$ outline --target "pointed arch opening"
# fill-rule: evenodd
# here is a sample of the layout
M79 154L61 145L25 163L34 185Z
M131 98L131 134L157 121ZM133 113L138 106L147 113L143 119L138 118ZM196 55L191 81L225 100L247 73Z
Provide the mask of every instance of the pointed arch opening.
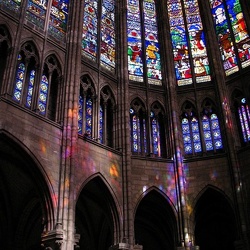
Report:
M0 208L0 244L2 249L25 249L29 250L36 249L40 249L41 245L41 240L42 234L50 230L54 227L54 217L53 206L48 184L47 183L45 177L33 159L23 147L5 133L0 132L0 195L1 199Z
M153 190L146 194L140 202L138 206L136 211L134 223L135 235L135 244L143 245L143 250L161 249L165 249L174 250L177 244L177 224L175 216L173 211L168 201L156 190Z
M118 238L116 234L119 232L118 225L118 216L115 203L110 191L101 178L98 176L92 179L85 185L80 194L77 201L76 206L75 222L76 228L76 233L80 234L80 238L79 245L81 249L89 249L94 250L105 249L109 249L110 246L116 244Z
M206 191L202 194L197 203L195 207L195 233L196 245L199 245L201 249L208 250L212 249L215 250L234 250L234 243L237 239L237 228L235 214L233 209L226 196L217 190L209 186Z

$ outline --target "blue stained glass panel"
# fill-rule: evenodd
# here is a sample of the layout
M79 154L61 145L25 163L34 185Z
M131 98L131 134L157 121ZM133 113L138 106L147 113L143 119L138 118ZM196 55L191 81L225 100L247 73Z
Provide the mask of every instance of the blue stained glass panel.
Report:
M115 26L114 17L115 13L114 0L104 0L103 3L102 7L101 28L101 53L100 57L102 65L103 65L107 68L110 69L115 67Z
M212 115L211 113L211 128L213 135L214 145L216 149L222 149L223 147L221 135L219 123L217 115L213 113Z
M198 122L197 118L193 117L192 116L191 122L192 136L194 148L194 152L197 153L201 152L202 150L200 139L199 125Z
M100 111L99 126L99 135L100 143L103 143L103 125L104 117L103 119L104 114L102 105L100 105Z
M128 50L128 63L129 79L132 80L142 82L143 80L143 71L142 50L141 25L141 18L139 4L139 0L127 0L127 28Z
M151 112L151 121L152 137L153 151L154 155L160 156L160 142L159 125L157 119L156 120L154 112Z
M204 115L202 118L203 131L204 135L206 150L209 151L214 149L213 146L211 131L210 120L208 117L209 116Z
M34 86L35 74L35 70L32 70L30 73L28 85L28 88L26 102L26 106L30 108L31 106L33 91Z
M244 142L246 142L250 141L250 130L249 126L250 122L250 114L249 107L246 103L246 99L244 98L243 97L241 101L241 106L238 108L238 112L240 120L240 121Z
M78 132L79 134L83 134L82 127L83 129L83 99L81 95L79 96L78 107Z
M89 135L91 136L92 134L92 115L93 103L91 98L87 98L86 103L86 130L85 132Z
M45 115L46 113L47 98L48 92L48 79L46 75L43 75L42 78L40 85L39 93L38 106L40 114Z
M84 4L83 28L82 33L82 54L90 58L95 61L96 61L97 49L97 32L98 12L98 4L96 0L86 0Z
M26 69L24 63L20 62L22 63L19 63L17 71L16 79L16 83L14 88L13 99L18 102L20 102L22 94L23 85L24 83L25 71ZM19 54L19 60L21 60L21 56Z
M182 121L182 130L184 146L184 150L186 154L191 154L193 150L192 142L191 137L189 122L187 118L183 118Z

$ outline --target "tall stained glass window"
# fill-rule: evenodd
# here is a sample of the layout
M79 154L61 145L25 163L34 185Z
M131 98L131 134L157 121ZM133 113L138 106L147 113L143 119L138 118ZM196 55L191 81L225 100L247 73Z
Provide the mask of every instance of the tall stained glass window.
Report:
M48 0L28 0L28 5L26 13L26 17L29 21L33 23L37 26L41 28L45 27L44 26L45 21L46 13L47 8Z
M202 152L202 147L200 134L199 123L197 116L195 114L194 109L190 103L187 103L184 108L184 111L182 115L182 119L181 123L182 125L182 131L184 146L184 150L186 154L191 154L198 153Z
M211 11L213 18L220 51L223 64L226 75L230 75L236 72L241 68L244 68L250 65L250 40L246 25L244 16L241 5L239 0L210 0L210 5Z
M222 149L223 147L220 129L218 118L216 114L215 113L207 114L207 112L206 111L204 115L203 113L202 122L203 132L204 136L206 151L210 151L215 150Z
M250 112L249 105L247 103L246 98L242 97L240 103L238 106L238 112L240 123L242 134L242 135L244 142L250 142Z
M211 80L209 63L207 54L206 43L203 27L201 20L199 8L197 0L168 0L167 3L171 37L173 50L174 60L174 64L177 81L178 86L186 85L194 83L206 82Z
M152 141L153 153L154 155L161 156L160 137L160 132L159 123L153 111L151 111L151 123L152 137Z
M18 60L19 61L16 76L16 80L14 89L13 98L15 101L20 102L21 100L21 99L23 88L24 83L25 75L26 68L24 63L23 62L22 57L19 53Z
M131 140L132 152L139 154L143 154L147 153L147 136L146 125L145 110L141 103L137 100L134 100L131 106L130 111Z
M88 78L84 76L83 78L82 76L80 90L78 104L79 108L78 115L78 134L81 134L90 137L95 136L92 134L93 122L93 118L94 98L94 91L92 86Z
M46 114L46 110L48 95L48 89L49 85L48 78L45 74L42 77L42 79L40 84L39 93L38 102L38 106L40 114L44 115Z
M148 84L161 85L162 76L161 73L160 48L158 38L158 32L156 11L155 0L127 0L127 20L128 52L128 61L129 79L135 81L142 82L147 78Z
M100 62L102 66L109 70L114 71L115 65L115 9L114 0L86 0L84 4L83 28L82 31L82 54L87 57L96 62ZM100 59L97 55L100 50ZM99 24L100 26L100 32L99 30ZM97 35L100 33L101 36Z
M50 11L49 31L49 33L53 36L58 39L63 39L66 31L67 22L68 18L68 8L69 0L53 0L52 3ZM41 0L39 1L43 1L45 0Z

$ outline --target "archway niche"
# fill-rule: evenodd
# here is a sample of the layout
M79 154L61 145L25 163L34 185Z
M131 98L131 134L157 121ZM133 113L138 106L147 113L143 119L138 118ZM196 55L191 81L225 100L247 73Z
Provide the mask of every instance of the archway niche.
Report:
M170 205L166 199L156 190L152 190L141 200L137 209L136 212L134 225L135 229L135 243L143 246L143 250L153 250L151 249L164 250L166 249L171 250L175 250L177 245L177 224L175 216L173 211Z
M235 217L234 212L230 204L224 195L218 191L212 188L208 188L204 193L199 199L196 206L195 211L195 233L196 245L199 245L201 250L234 250L234 243L237 239L237 229Z
M43 232L51 229L53 220L52 205L48 188L44 178L38 167L29 154L19 145L7 136L1 133L0 136L0 217L0 243L1 249L10 250L34 250L41 249L41 236Z
M84 187L81 192L78 199L76 206L75 222L76 226L76 233L80 234L80 239L79 243L80 249L93 250L108 250L110 246L116 244L115 239L115 232L119 231L116 227L118 217L114 200L109 190L101 178L98 176L89 181Z

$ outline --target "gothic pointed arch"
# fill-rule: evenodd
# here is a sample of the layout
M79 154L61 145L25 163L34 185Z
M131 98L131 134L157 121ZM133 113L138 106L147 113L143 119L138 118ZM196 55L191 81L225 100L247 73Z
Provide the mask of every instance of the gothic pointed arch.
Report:
M148 150L147 131L147 120L146 109L144 103L138 98L136 98L131 102L130 107L130 117L131 137L131 147L132 153L136 154L143 155L147 154Z
M1 198L0 211L0 220L3 224L1 222L0 229L1 234L0 237L1 246L5 249L39 249L41 244L41 235L53 229L55 224L54 217L54 213L53 209L56 204L53 204L51 187L48 178L36 159L19 141L5 131L0 131L0 173L0 194Z
M165 118L166 114L165 113L162 105L157 101L155 101L151 106L150 112L150 116L151 136L152 152L154 156L161 157L166 157L166 150L167 152L166 143L166 132L165 123L166 125Z
M39 112L42 115L53 121L60 121L60 105L62 105L62 73L61 66L57 58L54 54L51 54L46 57L44 62L42 74L41 79L39 86L38 99L37 104Z
M114 132L113 128L115 116L115 99L113 93L108 85L106 85L101 89L100 94L100 104L99 115L100 113L99 122L99 138L100 142L110 147L114 147Z
M84 249L89 247L89 249L108 249L112 245L119 243L119 219L117 207L116 202L112 193L107 183L104 178L100 175L96 175L85 182L83 187L78 197L76 205L75 223L76 227L76 232L80 234L79 246Z
M142 245L144 250L157 249L169 249L174 250L176 245L178 245L177 232L177 224L175 214L169 202L162 194L159 190L154 188L147 192L145 196L141 199L137 207L135 214L134 222L135 236L135 244Z
M31 109L35 108L36 99L35 101L34 90L37 84L37 80L39 61L39 57L38 52L36 47L32 41L27 41L22 45L17 58L16 67L16 71L13 89L13 100L22 106Z
M94 129L94 122L93 124L94 115L93 113L95 109L96 96L96 92L93 81L91 79L88 75L83 75L80 80L79 98L78 105L79 106L78 113L78 134L83 135L86 137L92 138L93 137Z
M238 240L238 236L239 238L236 222L236 216L233 208L227 196L220 190L212 186L207 186L201 193L197 202L195 206L195 243L205 250L211 249L220 250L218 249L229 250L234 250L234 241Z

